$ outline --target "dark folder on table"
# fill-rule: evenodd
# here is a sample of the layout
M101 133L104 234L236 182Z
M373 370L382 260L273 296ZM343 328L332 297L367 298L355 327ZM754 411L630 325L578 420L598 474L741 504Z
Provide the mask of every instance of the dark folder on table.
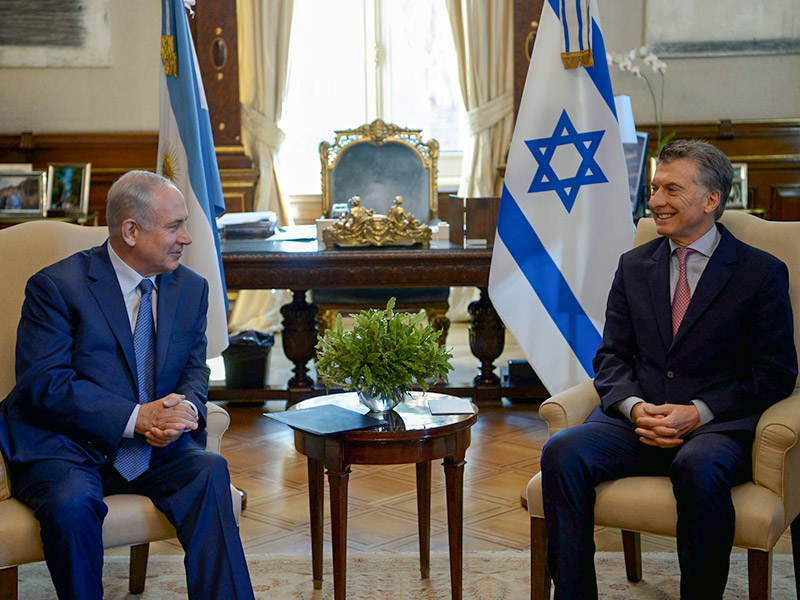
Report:
M304 409L292 410L276 413L264 413L268 417L284 423L293 428L320 435L325 435L375 427L389 424L386 420L369 416L334 405L329 404Z

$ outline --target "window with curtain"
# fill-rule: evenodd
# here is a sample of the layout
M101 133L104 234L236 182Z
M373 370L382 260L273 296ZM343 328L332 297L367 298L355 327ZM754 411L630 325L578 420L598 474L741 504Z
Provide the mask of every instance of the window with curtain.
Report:
M404 127L421 128L424 139L436 138L440 144L439 185L456 187L460 173L462 148L467 136L464 107L459 87L456 54L445 3L428 0L337 0L331 3L312 0L295 0L291 38L288 92L280 128L287 134L279 154L282 188L291 196L320 193L319 143L323 140L333 141L333 130L353 128L378 118Z

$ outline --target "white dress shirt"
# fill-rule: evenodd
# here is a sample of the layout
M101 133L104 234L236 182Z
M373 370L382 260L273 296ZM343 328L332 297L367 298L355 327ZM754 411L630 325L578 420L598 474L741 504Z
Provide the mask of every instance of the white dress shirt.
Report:
M711 256L717 247L722 236L714 224L705 234L686 247L696 251L686 255L686 267L687 281L692 295L706 267ZM680 247L677 243L670 239L669 242L671 254L670 261L670 298L674 297L680 274L680 261L675 250ZM631 414L633 406L645 400L636 396L632 396L619 402L615 405L620 412L632 421ZM705 402L699 399L693 399L692 402L698 410L701 424L706 424L714 418L713 412L709 408Z

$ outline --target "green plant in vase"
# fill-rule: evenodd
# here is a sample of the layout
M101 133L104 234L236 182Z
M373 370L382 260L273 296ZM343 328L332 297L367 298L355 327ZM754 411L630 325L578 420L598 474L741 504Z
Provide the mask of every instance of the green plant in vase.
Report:
M389 412L417 384L425 393L429 388L428 379L437 378L447 381L448 373L453 368L449 361L453 355L437 342L440 333L424 322L425 313L394 313L395 298L391 298L384 310L364 310L354 316L355 324L352 330L344 331L341 315L337 316L335 330L327 330L318 338L316 366L317 373L325 379L327 386L340 386L344 389L357 391L361 402L375 412Z

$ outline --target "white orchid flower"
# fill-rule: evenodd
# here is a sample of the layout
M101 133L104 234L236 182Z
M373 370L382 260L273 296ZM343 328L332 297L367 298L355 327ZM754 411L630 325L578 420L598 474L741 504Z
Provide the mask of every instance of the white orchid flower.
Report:
M657 73L662 74L666 71L667 67L666 63L660 60L656 61L652 66L653 71Z
M637 77L641 78L642 76L640 71L640 67L637 65L636 65L631 68L631 72Z
M627 57L631 62L637 58L637 49L633 49L628 52Z
M645 56L643 60L644 64L649 65L647 66L653 67L653 65L659 61L659 59L655 54L651 53L650 53Z
M623 60L619 61L618 66L621 71L631 71L633 65L630 59L626 57Z
M640 57L644 57L649 54L649 49L647 45L642 45L638 50L639 55Z
M606 52L606 56L607 64L611 65L612 64L614 63L614 58L612 54L608 52Z

